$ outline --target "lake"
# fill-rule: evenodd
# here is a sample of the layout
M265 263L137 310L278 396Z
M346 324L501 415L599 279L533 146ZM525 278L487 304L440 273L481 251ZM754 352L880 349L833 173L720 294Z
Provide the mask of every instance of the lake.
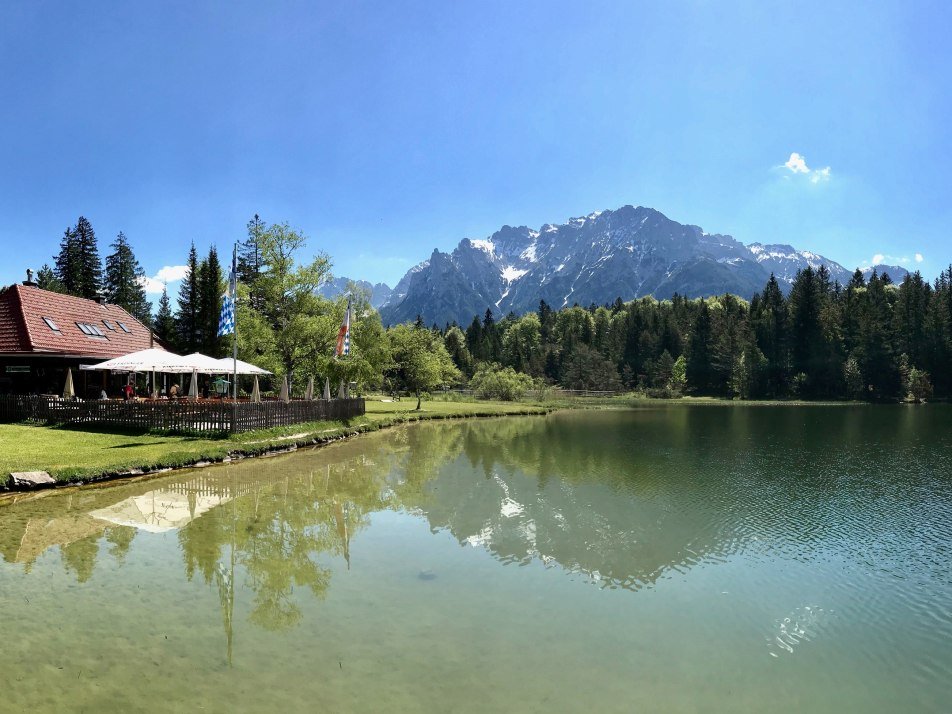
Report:
M409 425L320 449L178 473L137 483L58 492L0 505L0 711L313 711L948 712L952 683L952 407L660 405L624 411L572 411L552 415Z

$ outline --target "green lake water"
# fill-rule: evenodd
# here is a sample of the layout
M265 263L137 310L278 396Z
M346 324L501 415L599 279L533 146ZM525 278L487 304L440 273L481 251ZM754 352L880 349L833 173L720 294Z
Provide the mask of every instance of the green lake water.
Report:
M944 712L952 710L952 407L662 406L653 408L427 424L397 428L327 448L191 471L138 483L62 492L0 506L0 711L433 712Z

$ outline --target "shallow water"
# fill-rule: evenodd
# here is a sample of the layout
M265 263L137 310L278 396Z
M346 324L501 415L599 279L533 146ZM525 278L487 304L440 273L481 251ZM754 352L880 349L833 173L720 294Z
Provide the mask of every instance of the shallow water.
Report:
M54 494L0 506L0 711L68 711L700 711L948 711L952 692L952 408L928 407L855 407L677 406L407 426L314 451L192 471L147 482Z

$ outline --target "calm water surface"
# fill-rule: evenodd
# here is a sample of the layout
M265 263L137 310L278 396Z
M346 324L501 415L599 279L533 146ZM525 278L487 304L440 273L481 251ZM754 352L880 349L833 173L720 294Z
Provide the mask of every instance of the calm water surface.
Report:
M666 407L411 426L310 452L195 471L137 484L76 491L0 505L0 711L391 711L941 712L952 705L952 407Z

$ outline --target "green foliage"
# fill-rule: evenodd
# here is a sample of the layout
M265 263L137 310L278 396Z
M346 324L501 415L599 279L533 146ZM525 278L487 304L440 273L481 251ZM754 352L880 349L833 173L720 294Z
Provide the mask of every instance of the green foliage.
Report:
M66 293L89 299L98 299L102 285L102 268L95 233L89 221L81 215L75 226L66 230L61 240L59 253L55 259L54 275Z
M687 384L686 367L687 361L685 355L681 354L675 361L672 368L670 381L668 385L669 389L682 394Z
M847 359L844 365L844 372L845 392L847 397L851 399L861 399L864 395L864 383L861 369L856 356L851 354Z
M164 287L158 306L158 309L153 322L155 334L166 344L172 346L176 345L177 332L174 317L172 313L171 304L166 287Z
M389 330L389 335L393 360L393 366L389 371L391 382L397 389L404 389L417 395L417 409L420 409L420 393L457 382L463 376L451 359L441 339L429 330L407 325L399 325Z
M48 264L44 264L37 273L36 281L39 288L53 292L66 293L65 287L57 277L53 270Z
M106 257L103 289L107 301L123 308L141 322L147 325L151 324L151 304L147 301L145 291L140 281L145 275L144 271L136 258L124 233L120 232L112 245L113 252Z
M533 379L528 375L519 373L511 367L501 368L498 364L484 363L478 369L470 381L470 387L478 397L485 399L496 399L504 401L513 401L522 398L533 385Z
M186 353L190 353L198 350L200 346L199 327L199 312L201 296L199 286L199 264L194 241L191 245L187 261L187 272L180 286L177 304L178 308L175 317L178 337L177 345L180 350Z
M538 316L534 313L530 313L508 324L502 339L502 354L506 362L518 371L534 375L541 375L544 365L540 359L541 335L541 325Z

